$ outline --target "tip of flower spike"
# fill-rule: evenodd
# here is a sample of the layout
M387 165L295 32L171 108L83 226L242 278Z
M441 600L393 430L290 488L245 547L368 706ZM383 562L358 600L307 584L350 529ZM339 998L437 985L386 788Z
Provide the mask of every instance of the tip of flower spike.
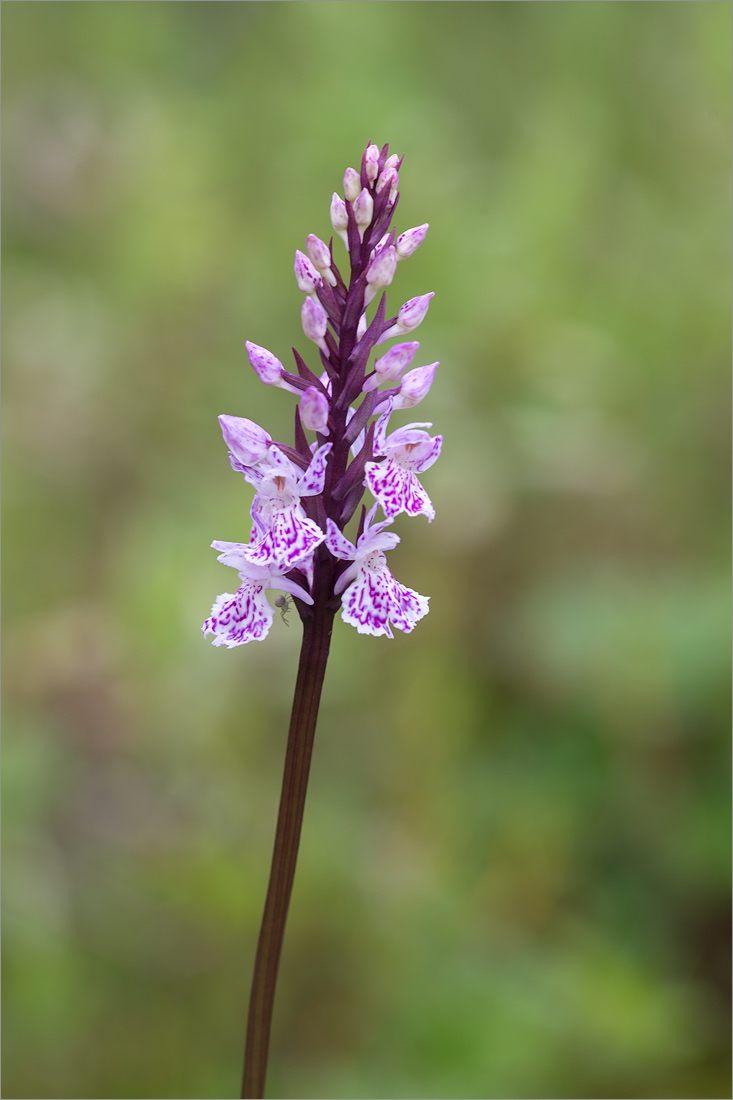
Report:
M374 144L370 144L365 151L363 159L363 165L365 173L369 181L372 182L377 179L379 172L379 156L380 152L378 147Z

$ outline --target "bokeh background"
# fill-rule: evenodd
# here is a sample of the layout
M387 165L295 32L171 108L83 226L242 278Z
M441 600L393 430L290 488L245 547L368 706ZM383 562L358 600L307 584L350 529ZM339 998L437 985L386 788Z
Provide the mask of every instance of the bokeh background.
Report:
M268 641L227 652L202 642L199 623L234 576L216 563L211 539L246 540L250 490L230 471L215 415L246 415L288 439L293 401L255 381L243 349L249 338L287 359L292 343L305 349L291 259L309 231L329 237L329 197L370 139L405 154L397 228L431 222L427 242L397 273L390 302L437 291L420 336L422 361L442 361L431 395L417 412L445 435L444 456L424 479L438 510L435 522L398 520L397 578L431 597L431 613L408 638L366 639L337 621L278 995L268 1092L272 1097L405 1098L729 1097L728 496L730 5L717 3L138 3L12 2L4 15L5 1077L5 1097L213 1098L238 1096L245 1005L271 850L300 625L275 622Z

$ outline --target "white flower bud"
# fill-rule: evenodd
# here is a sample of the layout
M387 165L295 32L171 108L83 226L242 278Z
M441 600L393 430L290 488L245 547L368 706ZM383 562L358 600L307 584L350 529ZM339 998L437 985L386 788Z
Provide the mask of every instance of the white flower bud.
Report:
M396 241L397 258L400 260L407 258L412 255L424 240L430 223L424 223L423 225L409 229L400 235Z
M409 371L403 377L399 392L394 399L394 409L404 409L413 407L423 400L431 388L436 369L440 363L436 362L425 366L416 368Z
M359 175L352 167L347 168L343 178L344 192L346 200L354 202L361 189L361 179Z
M334 229L346 245L348 241L347 229L348 225L348 217L345 202L335 192L332 197L330 212L331 221Z
M254 465L265 457L272 442L270 438L260 426L248 419L226 415L222 415L218 417L224 441L237 460L248 467Z
M328 353L325 337L328 322L327 315L322 305L316 300L306 297L301 310L301 317L303 330L306 337L316 343L324 352Z
M300 404L300 410L301 420L305 428L315 431L323 435L329 435L328 422L329 404L325 395L314 385L304 391Z
M364 188L358 195L353 204L354 217L359 230L360 239L363 239L365 229L370 223L372 219L374 207L374 201L372 196L368 189Z
M375 181L379 173L378 163L379 159L379 147L373 144L367 147L364 156L364 161L367 178L371 181Z
M296 279L299 289L305 294L310 295L314 294L317 288L321 286L323 282L322 278L308 257L300 251L296 249L294 269Z
M306 251L316 270L322 274L332 286L336 284L337 280L331 269L331 256L329 248L323 241L313 234L309 234L306 241Z
M281 383L284 372L284 368L279 359L266 349L247 340L246 348L250 363L260 380L266 385L277 385Z

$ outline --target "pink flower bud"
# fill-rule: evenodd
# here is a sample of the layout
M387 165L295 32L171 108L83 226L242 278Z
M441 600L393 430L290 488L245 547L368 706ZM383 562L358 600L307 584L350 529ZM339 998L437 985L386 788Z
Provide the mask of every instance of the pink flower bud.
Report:
M279 359L266 349L247 340L246 348L250 363L260 380L267 385L280 385L285 369Z
M331 257L329 248L323 241L313 234L309 234L306 240L306 250L309 257L317 271L323 273L330 269L331 263Z
M323 241L313 234L311 234L307 237L306 244L306 251L316 270L322 274L332 286L336 284L336 278L331 269L331 257L329 248Z
M367 177L370 181L374 181L377 177L379 173L378 163L379 159L379 147L373 144L367 147L364 156L364 161Z
M303 330L306 337L318 344L325 351L326 345L324 339L327 328L327 315L322 305L316 300L306 297L301 310L301 317Z
M380 239L375 246L371 251L370 255L370 259L373 259L377 253L381 250L390 237L390 233L385 233Z
M397 381L410 364L419 346L419 342L415 341L396 345L374 363L375 370L379 376L379 381Z
M363 337L366 332L368 326L366 312L363 312L360 318L357 329L357 340L359 340Z
M328 422L329 404L325 395L317 387L312 386L304 391L300 404L300 415L304 427L324 435L329 435Z
M354 202L361 189L361 180L359 175L352 167L347 168L343 178L344 192L346 200Z
M401 260L412 255L424 240L430 223L424 223L423 225L407 230L398 237L396 241L397 259Z
M361 230L370 224L373 215L374 203L373 198L369 190L365 188L358 195L353 204L354 215L357 225Z
M412 298L400 308L396 323L382 334L376 344L380 344L395 336L402 335L412 331L418 327L427 313L431 299L434 295L434 291L427 294Z
M365 292L365 305L369 304L378 292L378 288L389 286L395 274L397 263L396 251L393 244L376 251L376 252L367 269L366 278L368 285Z
M379 177L376 187L376 193L380 194L385 187L396 190L399 183L399 177L397 171L393 168L385 168Z
M424 295L414 297L406 302L399 310L397 324L404 332L409 332L418 327L428 312L431 298L434 296L434 292L430 292Z
M400 160L400 156L396 154L391 154L387 159L384 166L384 170L392 168L397 169L399 165Z
M262 460L267 454L271 439L260 426L248 419L226 415L220 415L219 421L225 443L237 459L244 465L251 466Z
M369 284L384 287L390 285L395 274L397 263L396 249L392 244L378 251L367 268L366 279Z
M306 255L300 251L296 249L294 269L296 280L299 288L302 292L308 295L313 294L318 287L322 286L323 280L314 266Z
M437 362L408 371L403 377L399 392L395 397L393 408L398 409L410 408L418 404L427 394L430 390L437 367L440 363Z
M347 234L348 218L345 202L335 192L332 197L330 212L331 221L334 229L346 244L348 240Z

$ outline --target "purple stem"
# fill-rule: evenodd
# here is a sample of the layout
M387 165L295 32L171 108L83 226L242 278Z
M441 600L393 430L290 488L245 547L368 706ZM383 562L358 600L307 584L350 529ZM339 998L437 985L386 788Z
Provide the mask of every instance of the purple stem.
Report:
M255 961L247 1028L242 1098L262 1098L264 1093L271 1025L278 969L297 858L317 716L330 645L335 610L317 604L303 622L303 637L288 738L282 788L270 877Z

